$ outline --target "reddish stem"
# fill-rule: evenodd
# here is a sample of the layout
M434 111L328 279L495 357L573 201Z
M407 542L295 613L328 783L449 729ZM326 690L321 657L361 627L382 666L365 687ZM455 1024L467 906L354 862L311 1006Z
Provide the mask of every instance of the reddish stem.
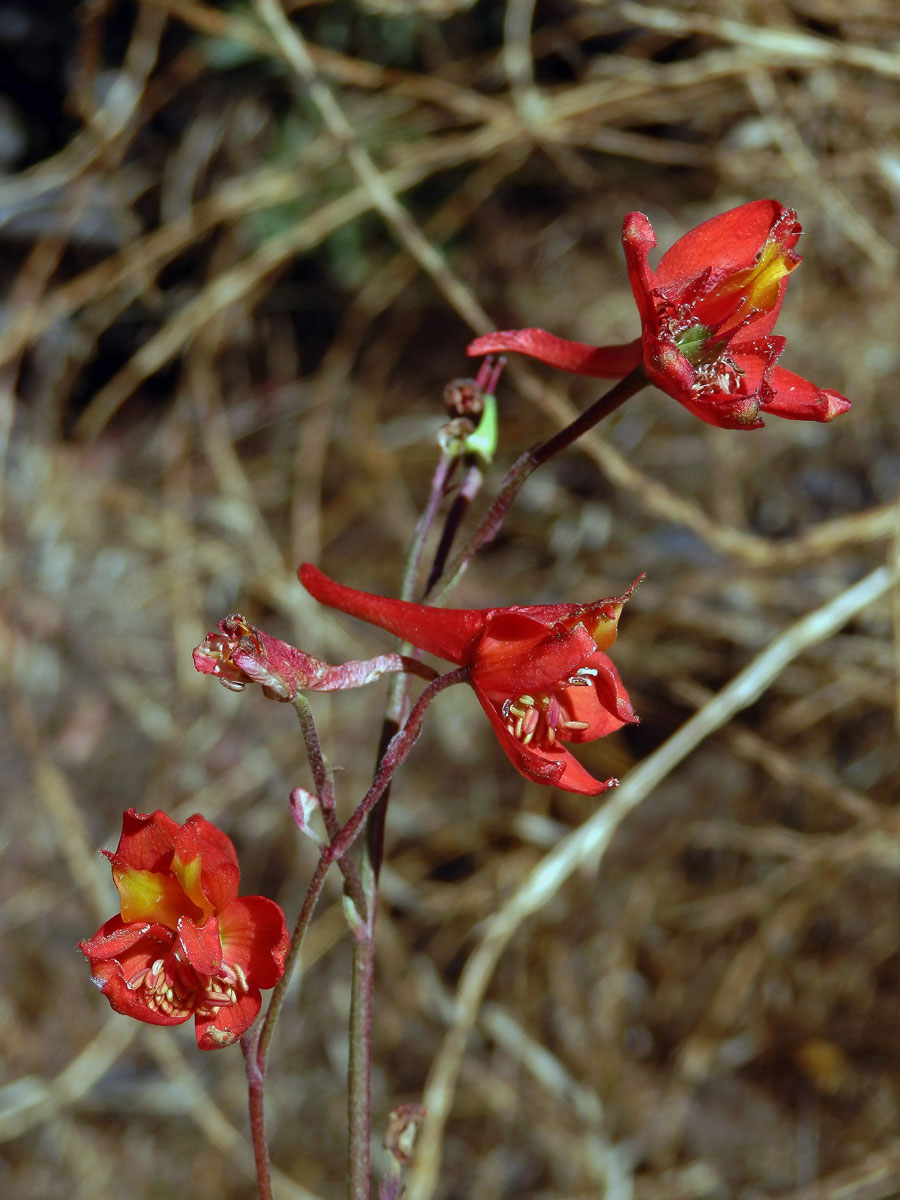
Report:
M364 798L343 827L340 833L323 852L330 862L346 854L360 831L366 817L381 797L399 766L405 761L420 732L425 711L436 696L448 687L467 680L469 676L469 667L462 667L438 677L423 691L403 726L391 740L381 760L372 785Z
M322 851L315 871L309 884L294 930L285 962L284 973L272 993L259 1035L257 1051L257 1065L264 1085L268 1052L274 1029L292 972L298 958L303 939L317 901L321 893L327 871L333 860L327 847Z
M264 1104L264 1090L265 1078L264 1069L260 1068L257 1049L259 1040L259 1032L251 1029L241 1039L241 1047L244 1057L248 1086L250 1125L260 1200L274 1200L268 1151L265 1129Z
M424 595L426 599L442 574L456 535L465 517L471 503L478 493L483 481L483 472L478 462L472 461L468 465L466 474L449 510L430 572L427 580Z

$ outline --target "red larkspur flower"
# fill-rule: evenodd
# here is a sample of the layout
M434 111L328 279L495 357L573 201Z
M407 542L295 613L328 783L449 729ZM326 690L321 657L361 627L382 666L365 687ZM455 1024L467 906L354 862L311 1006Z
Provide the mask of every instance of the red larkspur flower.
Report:
M310 564L302 564L298 573L302 583L318 601L377 625L425 651L470 669L469 681L508 757L522 774L536 782L586 794L599 794L617 782L612 779L601 781L590 775L571 753L566 744L592 741L637 720L615 667L603 651L614 643L621 608L632 592L586 604L562 604L480 609L444 609L383 597L340 585Z
M239 869L235 848L227 836L198 814L180 825L160 810L148 815L130 809L124 813L122 831L116 853L106 852L121 899L121 911L79 946L92 965L93 979L116 1011L151 1024L176 1025L194 1017L198 1047L209 1050L232 1044L250 1027L261 1007L260 989L273 988L282 975L289 942L283 911L274 901L260 896L238 897Z
M617 380L641 365L650 381L708 423L725 428L745 429L762 427L765 414L801 420L829 421L850 408L850 401L835 391L822 388L774 364L785 347L785 338L771 334L784 297L788 276L802 260L793 250L802 231L795 212L772 200L758 200L736 207L697 226L664 253L655 272L648 264L648 253L658 242L648 219L637 211L625 216L623 244L630 282L642 325L642 336L631 343L598 347L559 338L540 329L503 331L480 337L468 346L470 356L513 350L577 374Z

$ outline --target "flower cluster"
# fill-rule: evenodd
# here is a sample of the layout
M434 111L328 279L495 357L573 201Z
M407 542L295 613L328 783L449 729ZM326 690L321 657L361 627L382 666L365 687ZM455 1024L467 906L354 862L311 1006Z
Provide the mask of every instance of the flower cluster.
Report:
M634 590L589 602L447 610L342 586L308 562L299 568L299 579L315 600L373 624L462 669L437 678L430 666L397 653L332 666L257 628L237 613L223 619L194 651L194 666L236 692L256 683L269 696L306 710L297 693L363 686L389 672L405 671L435 682L418 702L418 712L388 747L368 798L341 829L328 783L330 807L321 806L331 843L320 860L321 878L336 857L352 883L354 876L346 851L401 758L395 747L406 734L405 753L417 737L421 713L443 686L468 681L510 762L530 781L596 796L618 781L594 778L569 749L605 736L638 719L608 651L616 639L620 614ZM473 341L469 354L514 350L582 375L652 382L706 422L723 428L756 429L767 414L827 422L850 407L849 401L776 365L786 341L773 333L789 277L801 260L795 251L801 229L794 212L773 201L759 200L733 209L698 226L664 253L655 271L648 261L657 240L646 216L633 212L624 219L623 242L628 273L641 322L641 335L630 343L597 347L564 340L537 328L497 332ZM115 853L108 853L121 910L79 946L91 964L93 978L114 1010L154 1025L177 1025L194 1018L199 1048L207 1050L232 1044L250 1028L261 1007L261 990L275 987L284 972L289 940L281 907L263 896L238 896L240 872L234 846L225 834L198 814L179 824L164 813L141 814L129 809ZM484 363L476 381L457 380L446 395L451 417L441 442L444 457L463 457L478 484L496 446L496 409L492 392L504 360ZM531 459L532 469L584 431L585 417L543 445L545 457ZM318 799L298 787L291 794L298 826L306 829ZM326 781L328 773L315 734L304 725L311 761ZM444 532L448 550L460 519L462 489ZM439 575L445 559L437 555L433 572Z
M106 852L121 902L120 914L109 919L93 937L78 943L91 965L93 979L115 1011L154 1025L176 1025L194 1017L198 1047L207 1051L232 1044L250 1027L261 1007L260 989L273 988L282 975L289 941L282 909L272 900L259 896L238 897L239 869L235 848L227 836L200 815L193 815L181 826L160 810L148 815L129 810L124 814L121 836L115 853Z
M729 429L761 428L765 414L801 420L829 421L850 408L850 402L837 392L819 387L775 364L785 347L785 338L772 334L790 274L802 260L793 250L802 231L795 212L772 200L758 200L737 207L697 226L664 253L655 272L647 259L657 240L648 218L636 211L625 216L623 244L629 278L643 334L631 343L597 347L562 339L539 329L502 331L478 338L467 348L470 356L513 350L577 374L617 380L641 366L649 380L705 422Z

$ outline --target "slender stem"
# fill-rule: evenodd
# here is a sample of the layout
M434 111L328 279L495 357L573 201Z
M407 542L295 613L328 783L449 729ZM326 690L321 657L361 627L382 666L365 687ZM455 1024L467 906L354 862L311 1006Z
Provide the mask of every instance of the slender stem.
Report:
M484 478L482 469L478 462L473 461L468 464L467 471L460 489L456 495L446 519L444 528L426 584L424 595L427 597L442 574L451 550L455 537L471 503L477 495Z
M458 457L448 457L443 451L433 474L428 501L416 525L407 555L399 598L410 601L415 596L427 538L458 462ZM391 679L377 757L379 764L391 740L400 727L408 701L408 679L403 675ZM373 870L373 885L376 889L383 856L384 836L389 793L387 788L381 803L372 813L367 829L367 854ZM411 648L407 642L400 646L401 656Z
M353 931L354 937L349 1031L348 1098L348 1195L351 1200L369 1200L371 1193L370 1141L371 1135L371 1068L373 996L375 961L374 930L378 896L378 876L372 856L377 851L380 866L387 794L395 771L403 762L417 739L426 709L436 695L447 687L468 678L468 668L463 668L438 677L425 688L401 729L390 738L379 763L371 788L340 833L323 852L329 856L346 854L370 813L367 829L367 844L362 861L362 882L368 905L366 916ZM378 817L377 841L371 837L371 828ZM390 717L386 717L385 730L391 727Z
M437 695L448 687L469 680L469 667L462 667L438 677L424 689L403 726L394 736L381 760L371 787L354 812L342 828L340 833L323 852L330 862L345 854L355 840L366 817L381 798L391 781L396 770L405 760L418 737L426 709Z
M299 718L323 818L329 840L333 841L340 832L340 823L336 809L333 782L333 772L324 757L310 705L304 693L298 692L293 699L293 705ZM352 899L360 915L364 920L368 906L355 864L349 858L341 857L338 861L338 866L343 875L347 892Z
M321 854L315 871L310 881L292 936L289 950L286 957L284 973L272 993L260 1031L257 1052L257 1066L264 1080L268 1052L274 1029L295 964L298 958L304 937L317 901L321 893L327 871L333 859L329 852L330 847L325 847Z
M241 1039L241 1047L244 1057L248 1086L250 1126L257 1176L260 1200L274 1200L265 1128L264 1105L264 1071L259 1068L257 1052L259 1033L255 1030L249 1030Z
M499 531L508 511L524 483L535 470L571 444L601 420L608 416L649 383L642 367L638 367L581 413L574 421L543 443L521 455L507 474L494 502L458 557L450 567L446 581L435 596L435 601L443 598L459 580L475 553L491 542Z
M406 561L400 594L402 599L411 599L415 593L427 538L459 460L457 456L449 457L442 452L433 476L428 500L415 528Z
M351 1200L369 1200L371 1185L370 1145L371 1133L371 1057L373 1000L375 957L374 924L377 907L377 885L366 856L363 860L363 877L369 899L368 916L353 933L349 1056L348 1071L348 1118L349 1140L348 1163L348 1195Z

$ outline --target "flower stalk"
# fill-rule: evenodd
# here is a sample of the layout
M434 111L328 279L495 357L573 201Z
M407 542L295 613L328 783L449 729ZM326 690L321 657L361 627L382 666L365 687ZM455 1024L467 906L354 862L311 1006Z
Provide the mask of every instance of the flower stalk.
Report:
M567 426L535 448L522 454L509 470L493 503L457 558L448 569L445 582L431 597L436 601L441 600L457 585L475 554L493 541L502 526L505 517L525 482L538 468L572 444L581 436L619 408L649 382L642 368L637 366L606 393L595 401Z
M256 1169L259 1200L274 1200L265 1124L264 1105L265 1076L259 1065L257 1048L259 1037L258 1031L251 1030L243 1035L240 1042L245 1064L248 1087L250 1131Z

